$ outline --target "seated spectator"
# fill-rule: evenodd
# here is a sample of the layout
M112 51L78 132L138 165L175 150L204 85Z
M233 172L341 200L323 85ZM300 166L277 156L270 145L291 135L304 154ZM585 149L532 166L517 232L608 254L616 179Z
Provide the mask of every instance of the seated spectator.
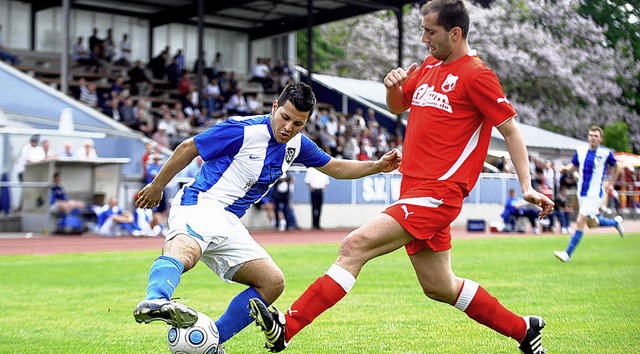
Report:
M212 78L209 82L206 87L205 92L205 97L208 110L209 114L213 114L214 112L218 112L222 109L222 105L224 98L221 93L217 78Z
M133 99L130 97L126 97L123 103L119 108L119 114L121 119L121 123L134 130L138 130L139 127L137 117L135 117L133 108Z
M144 133L147 137L151 137L152 133L155 128L154 120L152 115L147 105L147 101L141 98L137 101L136 105L133 110L134 116L137 121L138 130Z
M115 97L119 97L123 95L124 89L125 76L120 75L115 78L115 79L110 88L109 94L109 98L111 99Z
M60 158L73 158L75 155L75 153L73 149L73 145L70 141L66 141L64 145L63 150L59 155Z
M236 91L229 99L229 100L225 106L229 115L236 115L243 116L248 115L250 111L245 98L244 93L242 89L236 89Z
M176 146L183 141L193 136L193 130L190 121L186 119L183 112L178 112L174 121L174 127L176 131L176 134L173 139L172 144L174 146Z
M134 229L132 224L134 220L133 214L129 211L121 208L118 205L117 199L115 197L111 197L108 202L102 208L98 209L97 215L98 233L103 236L115 236L128 235L132 233Z
M83 37L79 36L77 40L76 44L73 45L72 50L72 54L71 56L76 65L82 65L93 66L94 62L90 53L83 43Z
M80 95L79 100L88 106L93 108L97 108L98 102L97 87L95 83L91 83L87 84L85 79L83 78L79 80L80 86Z
M261 83L265 92L274 92L273 85L273 80L271 77L271 72L270 67L266 64L266 60L262 58L257 58L255 64L252 69L252 76L249 82L257 82Z
M4 49L4 40L2 32L2 26L0 23L0 60L8 61L9 62L13 65L14 65L18 62L18 58L16 56L12 55Z
M53 185L51 186L50 199L50 211L55 214L70 214L73 210L78 214L80 213L81 209L85 208L85 204L83 201L68 199L68 198L60 182L60 173L55 171L53 178Z
M162 214L154 212L150 209L136 207L133 212L133 218L132 225L133 229L130 233L134 236L147 236L151 237L164 236L165 228Z
M93 140L91 139L86 139L82 147L78 148L75 154L75 158L79 159L80 160L93 160L97 158L97 152L95 148L94 147Z
M517 196L515 189L509 189L509 196L506 201L503 213L501 215L505 225L504 232L517 231L524 232L524 230L516 230L517 219L520 217L526 217L529 221L531 225L533 233L538 234L540 231L536 224L536 219L538 218L539 210L536 206Z
M122 118L120 114L120 107L121 105L120 98L116 96L110 99L109 104L104 110L104 114L111 117L112 118L116 121L121 122Z
M165 126L158 126L156 132L152 134L152 138L159 146L167 148L171 148L171 141L169 136L167 135Z

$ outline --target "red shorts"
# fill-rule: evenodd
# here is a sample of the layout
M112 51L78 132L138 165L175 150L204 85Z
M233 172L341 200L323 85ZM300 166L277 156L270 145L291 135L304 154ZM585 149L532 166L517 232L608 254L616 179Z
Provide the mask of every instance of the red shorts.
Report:
M450 225L460 213L464 197L462 190L457 184L452 182L417 179L403 176L402 180L399 200L387 208L384 212L392 217L416 239L405 245L406 250L409 255L417 253L423 249L428 248L434 251L442 251L451 249L451 240Z

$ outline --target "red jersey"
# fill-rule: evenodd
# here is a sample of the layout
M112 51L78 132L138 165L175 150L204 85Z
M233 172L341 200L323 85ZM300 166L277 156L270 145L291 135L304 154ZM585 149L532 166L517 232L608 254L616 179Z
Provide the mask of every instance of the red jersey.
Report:
M492 126L498 126L517 114L507 99L496 75L478 57L476 51L472 50L465 56L449 64L444 64L430 55L402 86L406 102L411 102L403 150L403 159L400 171L404 174L418 179L449 181L459 184L466 196L473 188L483 167L490 141Z

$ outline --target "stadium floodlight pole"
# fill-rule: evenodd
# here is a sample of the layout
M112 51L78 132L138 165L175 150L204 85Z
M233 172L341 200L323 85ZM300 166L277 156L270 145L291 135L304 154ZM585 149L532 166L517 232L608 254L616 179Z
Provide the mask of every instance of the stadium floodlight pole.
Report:
M65 96L68 92L69 82L69 36L70 26L69 22L70 14L70 6L71 0L63 0L62 5L62 24L63 26L61 55L60 70L60 90Z

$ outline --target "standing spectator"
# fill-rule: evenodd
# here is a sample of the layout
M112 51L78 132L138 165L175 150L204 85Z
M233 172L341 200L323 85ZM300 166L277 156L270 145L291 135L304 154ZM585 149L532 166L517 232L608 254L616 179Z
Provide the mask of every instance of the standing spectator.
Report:
M68 158L66 159L72 158L75 156L75 152L73 150L73 144L69 141L68 141L64 143L63 151L58 155L62 158Z
M183 69L180 80L178 84L178 94L180 98L181 99L185 99L186 95L193 90L195 85L193 83L190 78L190 75L188 71L184 70Z
M323 194L330 182L329 177L323 173L314 168L309 168L305 177L305 182L309 188L311 194L312 214L312 225L313 229L320 230L321 228L320 224L323 201Z
M215 57L212 64L212 69L214 77L219 77L220 73L224 71L224 68L222 60L222 55L220 52L216 52Z
M2 31L2 26L0 23L0 60L8 61L9 62L13 65L14 65L18 62L18 58L15 56L11 54L4 49L4 39Z
M171 64L168 65L166 69L167 80L169 81L171 87L173 88L177 88L181 78L181 75L184 69L180 69L178 62L178 58L174 57L172 60Z
M175 61L177 68L178 73L181 73L185 68L185 62L183 53L182 49L178 49L176 52L176 53L173 58Z
M145 182L147 179L146 175L147 167L150 161L151 157L157 153L159 153L157 147L158 147L157 143L153 142L149 142L145 144L145 152L142 156L141 158L142 170L143 177L141 182Z
M484 163L494 127L502 134L516 167L524 199L543 208L541 218L553 210L553 202L533 189L527 166L527 150L514 118L516 113L511 104L496 99L506 97L498 78L471 49L467 40L470 22L464 0L433 0L421 7L422 42L428 45L429 53L420 68L415 62L406 70L396 67L384 77L387 105L391 113L400 114L409 109L405 153L401 167L402 176L399 199L378 216L344 238L336 262L296 300L285 314L273 309L269 310L260 299L250 299L251 313L267 338L266 346L273 352L282 351L296 334L324 312L343 299L354 285L363 267L369 260L405 246L423 293L430 298L450 305L463 312L472 319L516 341L524 354L545 354L540 333L546 323L538 316L521 317L507 309L494 297L476 282L456 276L451 268L451 224L460 212L464 201L476 183ZM422 304L418 310L424 311Z
M134 96L136 95L147 96L151 93L152 85L152 81L148 77L145 71L145 68L143 64L140 60L136 60L134 67L128 71L130 90L130 94Z
M32 163L39 162L45 159L45 153L43 149L39 144L40 136L36 134L30 137L29 143L24 146L21 150L16 163L15 168L19 181L24 181L23 176L25 169L26 163Z
M131 44L128 38L128 34L124 33L122 36L122 39L119 45L120 53L119 59L115 61L114 65L119 66L123 66L127 67L131 65Z
M573 210L568 202L567 187L561 187L557 196L555 200L555 213L560 224L561 228L561 233L566 234L570 233L570 225L571 215L573 214Z
M147 67L151 70L153 78L159 80L164 80L165 76L165 69L167 61L169 57L169 48L167 45L156 57L152 58Z
M221 110L223 101L224 99L221 93L220 89L218 85L218 78L212 78L207 85L205 91L205 97L208 110L210 117Z
M115 54L115 45L112 34L112 30L110 27L107 31L107 34L103 42L104 43L105 57L108 62L112 62L114 58Z
M96 59L96 51L102 49L98 49L98 47L103 45L103 40L98 37L98 28L93 27L93 31L92 34L89 38L89 51L90 51L93 58Z
M290 226L287 222L286 218L289 213L291 208L290 203L290 195L291 177L288 173L284 173L277 181L272 191L272 197L275 208L275 215L278 222L278 228L281 232L287 230Z
M42 148L45 155L45 159L48 160L56 159L57 157L57 153L56 153L50 149L50 141L47 139L46 139L42 141Z
M78 149L75 154L75 158L82 160L95 160L97 157L97 152L95 148L94 149L94 144L92 139L86 139L84 142L82 147L78 148Z
M621 238L624 234L622 223L623 219L619 215L612 219L605 218L599 214L604 190L603 183L608 167L612 167L613 171L606 189L607 194L612 191L621 170L620 165L610 150L602 146L603 132L599 126L590 126L588 132L588 139L589 145L577 149L569 166L563 167L560 171L567 172L579 171L578 194L579 206L575 232L571 238L565 251L554 251L555 256L562 262L569 262L572 255L582 238L585 225L591 228L606 226L612 226L616 228Z

